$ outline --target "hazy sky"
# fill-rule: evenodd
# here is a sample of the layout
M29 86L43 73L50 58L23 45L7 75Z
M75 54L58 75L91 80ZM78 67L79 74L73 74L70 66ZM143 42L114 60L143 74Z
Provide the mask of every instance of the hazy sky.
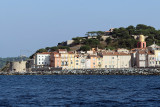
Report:
M58 43L66 40L70 40L72 37L85 36L86 31L95 31L99 30L104 31L110 28L125 27L131 25L143 24L150 25L156 28L156 29L160 29L160 0L0 0L0 57L12 57L20 55L20 50L22 50L21 53L29 56L30 55L40 48L44 48L50 46L54 46ZM24 51L28 50L32 52Z

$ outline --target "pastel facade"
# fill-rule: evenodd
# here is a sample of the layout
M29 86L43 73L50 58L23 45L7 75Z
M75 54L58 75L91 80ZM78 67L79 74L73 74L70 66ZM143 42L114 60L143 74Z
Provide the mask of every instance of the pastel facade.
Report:
M60 49L59 48L58 53L60 53L61 57L61 67L64 69L68 69L68 53L66 49Z
M86 60L85 65L87 69L90 69L91 67L91 59L90 58L86 58Z
M90 60L91 68L97 68L97 56L94 55L90 55Z
M56 68L60 68L61 66L61 55L57 52L53 52L52 54L51 52L50 61L50 66Z
M147 65L149 67L155 67L156 65L156 60L155 62L156 59L154 54L152 53L148 53L147 59L148 57L147 62L148 60Z
M154 53L155 57L155 65L156 67L160 67L160 46L159 46L155 44L152 45L147 48Z
M99 56L97 56L97 68L102 68L103 64L103 57Z
M69 52L68 55L68 69L74 69L75 65L75 54L73 52Z
M75 69L80 69L81 67L80 68L80 63L81 59L80 61L80 55L75 55L75 62L74 60L75 64L75 68L74 66Z
M106 52L108 53L103 53L103 68L130 68L131 66L131 55L130 54L115 52Z
M141 49L139 50L137 50L136 57L136 66L139 67L147 67L147 61L148 63L147 58L147 50Z

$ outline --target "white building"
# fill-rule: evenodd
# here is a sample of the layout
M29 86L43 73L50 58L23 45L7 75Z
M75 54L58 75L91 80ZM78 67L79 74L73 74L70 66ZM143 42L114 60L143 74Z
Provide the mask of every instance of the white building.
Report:
M148 63L147 59L147 55L148 51L145 49L139 49L138 51L137 49L136 58L136 66L139 67L147 67L147 61Z
M120 52L105 52L107 53L103 53L103 68L130 68L131 66L131 55L126 53Z
M85 67L89 69L90 67L91 69L91 59L90 58L86 58Z
M41 53L37 53L35 56L35 66L40 67L46 66L50 66L50 52L45 52Z

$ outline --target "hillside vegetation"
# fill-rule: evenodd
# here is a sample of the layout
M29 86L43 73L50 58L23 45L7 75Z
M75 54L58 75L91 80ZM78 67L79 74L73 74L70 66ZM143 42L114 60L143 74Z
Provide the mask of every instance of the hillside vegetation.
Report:
M138 40L134 39L133 35L138 35L142 34L146 36L148 36L146 40L147 44L147 46L153 44L154 42L158 45L160 45L160 30L156 30L154 27L145 25L143 24L138 24L137 26L133 26L131 25L125 28L124 27L116 28L115 28L111 34L107 35L106 35L104 31L96 31L88 32L86 33L86 37L76 37L71 39L74 40L74 43L70 44L72 45L66 46L60 45L56 46L43 48L36 51L36 53L47 52L51 52L56 51L59 49L65 49L69 50L74 49L71 47L81 46L78 50L86 51L91 49L92 48L97 48L97 47L101 49L111 49L111 50L119 48L125 48L129 49L136 48ZM110 36L105 40L103 40L102 36ZM97 38L87 38L88 36L91 37L91 36ZM33 56L32 54L31 59Z

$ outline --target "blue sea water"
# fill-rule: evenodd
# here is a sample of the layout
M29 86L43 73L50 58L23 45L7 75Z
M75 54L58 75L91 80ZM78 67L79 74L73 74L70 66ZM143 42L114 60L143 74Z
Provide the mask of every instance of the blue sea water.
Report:
M100 75L72 75L46 76L42 75L36 76L22 76L0 76L0 106L15 107L37 107L41 106L44 107L60 106L77 107L81 106L88 107L92 107L96 106L101 107L105 106L110 107L117 107L140 106L145 107L147 106L156 107L160 106L160 76L122 76L114 75L116 76Z

